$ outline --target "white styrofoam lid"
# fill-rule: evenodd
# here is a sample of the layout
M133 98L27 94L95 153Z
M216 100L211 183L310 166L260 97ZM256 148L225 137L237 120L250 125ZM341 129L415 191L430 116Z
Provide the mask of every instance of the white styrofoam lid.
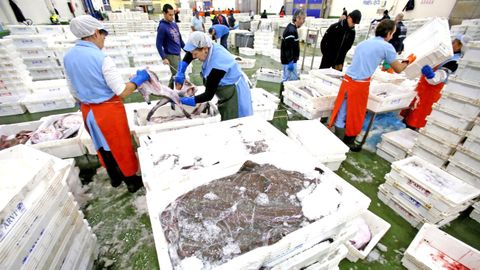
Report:
M399 130L390 132L383 134L382 138L383 136L387 141L391 141L396 143L407 149L412 149L415 143L415 140L418 136L418 132L415 131L407 128Z
M295 135L308 150L315 153L318 155L336 153L345 153L349 151L349 148L325 126L318 120L304 120L300 121L291 121L287 122L287 125L291 131L295 133Z

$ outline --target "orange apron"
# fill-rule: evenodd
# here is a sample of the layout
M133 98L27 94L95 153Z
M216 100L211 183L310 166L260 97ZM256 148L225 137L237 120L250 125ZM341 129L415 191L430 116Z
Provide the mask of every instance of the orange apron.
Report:
M333 125L336 119L339 110L344 100L345 94L347 94L347 107L345 136L357 136L361 131L365 117L369 93L370 78L360 81L355 81L347 75L345 75L342 81L334 106L330 119L329 128Z
M436 85L432 85L428 83L424 75L422 75L416 89L417 95L411 103L409 109L402 110L401 114L404 118L404 122L409 126L416 128L423 128L426 124L426 117L431 114L432 110L432 105L440 99L441 95L441 91L444 86L444 83L440 83Z
M109 100L99 104L81 104L81 109L86 130L89 132L86 120L89 111L92 110L95 120L107 142L114 157L120 169L125 177L131 176L135 175L138 170L138 161L133 148L131 137L124 106L122 101L118 96L114 96ZM105 167L104 162L99 152L97 152L98 157L103 167Z

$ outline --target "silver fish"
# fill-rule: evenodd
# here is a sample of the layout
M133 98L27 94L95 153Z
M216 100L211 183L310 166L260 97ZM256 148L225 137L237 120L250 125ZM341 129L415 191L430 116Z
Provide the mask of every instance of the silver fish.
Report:
M180 94L186 95L188 91L193 92L195 87L185 87L179 91L174 90L168 87L161 84L158 79L157 75L149 70L146 71L150 74L150 79L139 87L138 90L142 95L147 104L150 104L150 95L161 97L161 98L148 114L147 117L148 122L152 116L157 109L162 106L170 102L173 110L175 109L175 105L179 107L187 118L191 119L191 115L187 112L183 106L180 101Z

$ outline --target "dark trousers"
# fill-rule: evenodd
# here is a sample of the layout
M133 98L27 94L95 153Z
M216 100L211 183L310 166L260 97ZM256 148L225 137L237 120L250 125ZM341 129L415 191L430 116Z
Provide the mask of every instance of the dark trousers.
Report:
M229 34L228 33L224 35L221 38L220 43L224 48L228 50L228 45L227 43Z

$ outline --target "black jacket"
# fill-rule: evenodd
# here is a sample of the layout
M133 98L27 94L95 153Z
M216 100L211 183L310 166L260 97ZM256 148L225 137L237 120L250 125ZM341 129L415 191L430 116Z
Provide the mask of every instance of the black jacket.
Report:
M328 29L323 37L321 42L322 60L320 68L327 68L332 67L332 68L336 65L343 64L345 59L346 54L353 44L355 37L355 30L350 28L348 25L347 19L345 19L331 25Z
M389 42L392 44L395 49L397 53L400 52L402 52L404 47L403 42L403 41L406 37L407 31L407 27L401 21L399 22L398 22L396 26L396 30L392 38Z
M212 20L212 25L216 24L220 24L219 20L219 16L223 17L222 18L222 23L220 23L228 27L229 27L229 25L226 18L222 15L220 14L216 16L215 17L213 21Z
M289 23L286 28L282 36L281 49L281 62L284 66L292 61L296 63L299 58L300 52L299 39L297 29L295 25L291 23Z

